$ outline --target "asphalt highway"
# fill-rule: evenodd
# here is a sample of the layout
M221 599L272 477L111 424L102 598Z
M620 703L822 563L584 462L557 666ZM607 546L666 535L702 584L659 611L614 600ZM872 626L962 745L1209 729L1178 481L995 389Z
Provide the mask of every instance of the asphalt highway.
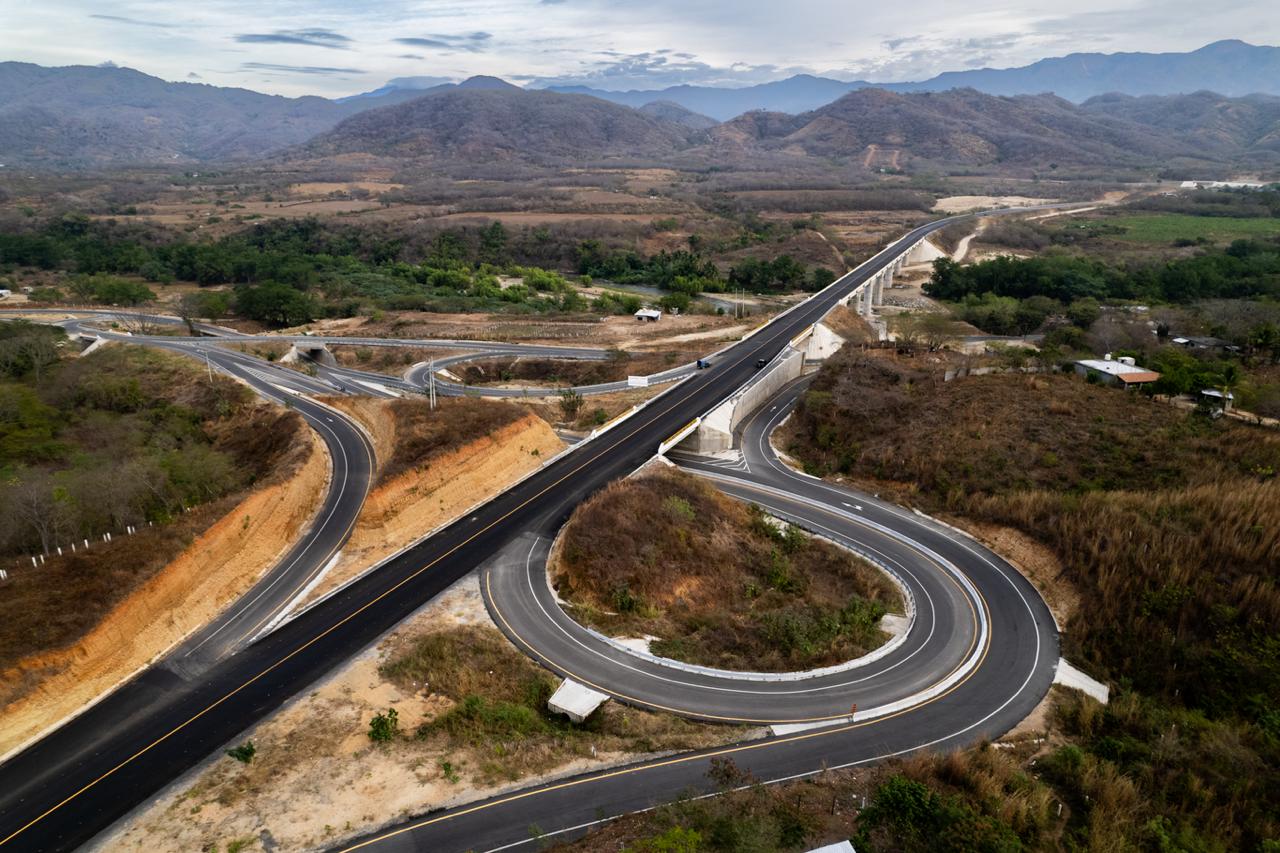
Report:
M121 690L0 767L0 848L26 850L65 850L83 843L331 669L360 650L476 566L482 565L530 531L557 529L585 496L648 460L663 440L737 390L754 374L757 358L772 359L792 339L921 237L955 220L943 220L925 225L747 339L719 353L712 369L692 374L610 432L582 444L500 496L315 606L192 677L155 667L135 680L128 694ZM911 712L920 726L932 722L940 732L954 725L955 733L937 742L967 742L980 730L1000 731L989 704L971 688L965 698L931 703ZM465 820L454 820L440 849L479 847L496 834L509 839L526 836L528 824L518 811L482 815L485 830ZM778 752L777 768L811 772L830 751L832 742L801 738ZM1019 674L1013 662L997 667L984 664L968 680L991 689ZM556 827L588 808L615 815L610 793L554 815ZM1007 655L1037 637L1009 635L985 646L984 657ZM874 734L881 745L870 750L878 756L896 743L920 747L918 737ZM655 774L644 781L651 798L679 789L664 786L663 771L653 764ZM340 439L351 457L361 452L355 435ZM666 768L688 767L705 757L668 760ZM859 733L865 725L856 722L842 730ZM632 783L624 795L633 800L637 788ZM1016 696L1034 705L1025 689ZM538 818L551 823L544 805ZM1021 704L1011 699L1005 710Z
M956 748L1001 735L1028 714L1049 690L1058 658L1058 636L1051 613L1031 584L994 553L944 526L876 498L799 475L779 461L767 438L791 409L807 378L784 388L743 423L738 461L672 454L688 470L711 479L723 491L881 562L911 592L916 614L902 643L881 658L831 674L780 681L729 673L689 672L615 646L570 620L549 593L545 572L546 534L528 536L484 568L481 587L494 618L513 641L549 668L630 704L724 722L802 724L787 735L587 775L413 820L337 849L380 852L537 849L527 827L537 825L548 836L577 835L605 819L669 801L678 792L704 793L714 790L706 776L712 758L728 756L762 782L784 781L832 768L868 763L924 748Z

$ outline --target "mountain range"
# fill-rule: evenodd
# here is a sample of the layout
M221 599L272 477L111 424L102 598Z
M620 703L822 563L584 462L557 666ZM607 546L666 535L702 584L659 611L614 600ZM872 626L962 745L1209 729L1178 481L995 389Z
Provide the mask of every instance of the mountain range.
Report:
M723 153L760 149L827 158L863 155L868 166L880 161L876 152L897 152L894 162L916 159L939 163L984 166L1003 164L1042 168L1051 164L1071 164L1152 166L1176 160L1280 162L1280 98L1265 96L1231 99L1205 92L1186 96L1105 96L1077 105L1053 95L993 96L970 89L915 93L865 89L852 92L832 103L798 116L752 111L711 130L712 142Z
M903 158L974 164L1033 161L1134 163L1178 156L1274 163L1280 99L1263 93L1234 98L1201 90L1187 95L1150 95L1152 89L1180 91L1194 83L1232 94L1253 90L1280 92L1280 49L1222 41L1188 54L1078 54L1017 69L958 72L920 83L872 85L805 76L739 89L686 86L649 92L528 90L489 76L442 84L438 78L405 78L368 93L337 100L272 96L243 89L168 82L128 68L76 66L55 69L17 62L0 62L0 163L48 170L255 160L283 154L313 156L359 151L378 155L463 160L480 156L555 161L576 157L663 159L679 154L746 157L759 152L842 158L869 152L864 164L874 166L876 149L898 151L889 164L896 167ZM1008 93L1054 87L1058 96Z
M996 96L1052 93L1077 103L1102 94L1156 95L1183 94L1206 90L1233 97L1256 93L1280 95L1280 47L1256 46L1237 40L1218 41L1189 53L1075 53L1062 57L1045 59L1023 67L1003 69L988 68L944 73L924 81L891 83L849 82L809 75L797 75L784 80L738 88L678 86L657 90L610 91L581 86L550 87L555 91L584 94L635 107L658 101L668 101L724 122L752 109L796 113L816 109L854 90L873 88L896 92L935 92L967 87Z
M519 160L557 165L625 158L692 164L748 164L763 154L904 168L914 161L989 167L1003 164L1034 169L1056 164L1162 167L1174 162L1247 162L1263 165L1280 163L1280 98L1258 94L1237 100L1209 93L1169 96L1105 96L1077 105L1053 95L994 96L969 89L904 94L877 89L857 90L815 110L797 114L753 110L727 122L708 125L678 106L657 102L637 110L589 96L534 90L476 90L452 89L360 113L289 153L292 158L360 154L424 161Z

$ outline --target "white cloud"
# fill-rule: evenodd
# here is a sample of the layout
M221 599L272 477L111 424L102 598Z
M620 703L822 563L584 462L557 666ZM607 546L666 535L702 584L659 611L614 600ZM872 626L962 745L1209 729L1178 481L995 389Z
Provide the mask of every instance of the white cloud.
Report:
M99 63L103 57L170 80L185 79L196 57L203 81L287 94L342 95L401 76L461 77L485 73L525 81L581 81L613 88L654 88L681 82L742 85L806 71L873 80L918 79L978 65L1013 66L1077 50L1189 50L1216 39L1238 37L1257 43L1280 43L1280 15L1274 14L1274 0L1222 0L1210 10L1189 0L1078 0L1069 7L1056 0L983 1L963 5L934 0L895 5L861 0L649 0L641 5L627 0L299 0L209 0L175 9L170 0L59 0L55 3L29 3L8 13L0 33L0 57L51 65ZM336 67L363 75L269 72L267 66L314 69Z

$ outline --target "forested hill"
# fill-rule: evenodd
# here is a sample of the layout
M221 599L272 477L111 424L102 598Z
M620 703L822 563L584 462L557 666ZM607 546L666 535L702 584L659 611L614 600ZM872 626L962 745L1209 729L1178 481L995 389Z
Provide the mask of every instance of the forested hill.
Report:
M420 97L405 103L360 113L303 147L302 153L317 155L359 152L415 158L478 159L492 157L546 160L565 158L629 156L666 157L700 139L699 132L688 126L591 97L522 90L453 89Z

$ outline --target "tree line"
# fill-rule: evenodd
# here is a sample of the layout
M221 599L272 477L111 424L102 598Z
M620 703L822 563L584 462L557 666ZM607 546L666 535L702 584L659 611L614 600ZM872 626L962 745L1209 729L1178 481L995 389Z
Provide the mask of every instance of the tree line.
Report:
M590 309L612 313L633 307L633 298L601 298L590 304L558 272L518 263L527 253L519 242L552 238L546 232L521 233L517 239L497 220L484 227L441 231L428 244L410 246L407 237L364 228L342 227L312 219L273 221L215 241L198 242L166 232L68 215L21 232L0 233L0 268L22 266L70 272L65 287L77 301L133 306L156 298L147 285L120 276L136 276L150 282L190 281L202 285L233 285L236 293L231 301L199 297L188 300L188 309L212 318L233 309L242 316L276 326L296 325L321 316L351 316L367 304L395 310L572 312ZM820 266L810 271L786 254L770 260L745 260L724 274L712 260L694 250L663 251L653 255L607 248L599 240L584 240L577 247L577 272L622 283L644 283L667 291L663 307L686 309L697 294L741 288L759 292L823 287L835 276ZM59 288L41 288L31 295L38 301L64 301L69 295ZM501 279L502 275L523 279L518 285Z
M966 266L944 257L935 261L932 277L924 288L927 295L950 302L987 294L1018 299L1045 297L1067 304L1083 298L1112 301L1139 301L1163 303L1186 303L1208 299L1280 298L1280 241L1237 240L1224 250L1208 250L1196 256L1160 262L1117 264L1073 255L1049 254L1025 259L1004 255Z

